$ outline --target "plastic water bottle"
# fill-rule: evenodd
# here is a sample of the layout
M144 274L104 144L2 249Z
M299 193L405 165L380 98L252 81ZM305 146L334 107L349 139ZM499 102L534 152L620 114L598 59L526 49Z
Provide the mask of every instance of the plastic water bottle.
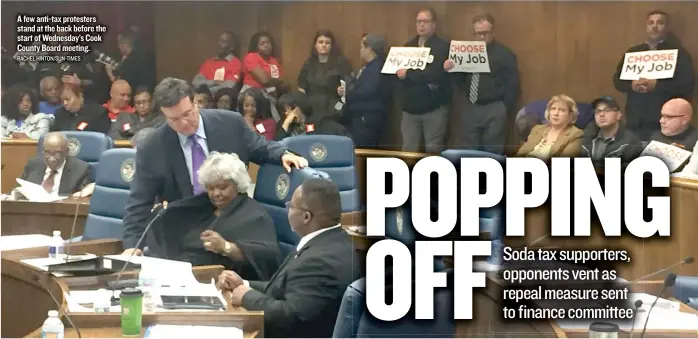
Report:
M42 327L41 338L64 338L64 324L58 316L58 311L54 310L50 310L48 313L48 318L44 322Z
M142 305L142 312L147 313L155 312L156 301L155 303L156 276L152 270L153 269L147 269L145 265L141 265L141 269L139 273L139 286L143 294Z
M54 230L50 248L49 249L49 258L63 258L65 242L62 238L60 231Z
M93 304L94 312L97 313L105 313L110 312L111 302L111 294L105 289L99 289L96 294L96 298Z

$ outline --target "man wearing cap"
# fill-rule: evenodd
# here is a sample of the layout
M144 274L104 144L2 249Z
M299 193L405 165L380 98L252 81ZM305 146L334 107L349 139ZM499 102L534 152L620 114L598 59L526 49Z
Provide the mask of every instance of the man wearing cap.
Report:
M582 148L585 155L591 158L593 163L596 168L603 168L605 162L605 158L621 158L622 165L626 165L640 154L643 148L641 140L633 133L621 125L622 113L619 105L615 99L609 96L605 96L597 99L592 102L595 122L598 129L598 133L585 135L584 143Z
M692 117L693 114L691 104L684 99L677 98L668 101L661 107L661 117L659 121L661 129L651 136L650 141L656 141L675 146L690 151L694 148L698 140L698 130L691 125Z
M388 79L381 72L385 59L385 42L383 37L375 34L366 34L362 40L360 47L360 56L364 65L353 78L347 84L347 88L340 86L337 93L341 96L346 96L346 105L345 115L356 147L365 148L374 148L378 146L380 137L385 129L385 123L390 103L390 89Z

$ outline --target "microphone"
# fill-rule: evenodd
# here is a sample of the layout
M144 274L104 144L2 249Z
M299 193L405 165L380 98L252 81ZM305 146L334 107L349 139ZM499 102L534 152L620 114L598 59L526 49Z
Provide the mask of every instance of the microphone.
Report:
M65 262L69 262L70 250L72 246L74 237L74 233L78 215L80 205L81 204L77 203L74 215L74 220L72 226L69 241L70 239L70 243L66 246L65 247Z
M637 318L637 313L641 306L642 308L643 301L638 299L639 300L636 300L634 304L635 308L633 316L633 319L631 327L630 335L629 335L631 339L633 337L634 325Z
M123 273L126 269L137 251L133 250L129 256L125 264L122 268L117 275L116 279L112 282L107 282L107 288L111 289L113 292L111 300L113 304L117 299L115 296L115 290L122 289L133 283L129 281L128 285L124 286L123 281L120 285L120 280ZM134 249L138 249L147 234L154 223L165 213L166 209L161 205L163 204L158 204L153 210L156 214L149 223L146 227L144 231L134 247Z
M546 239L550 236L550 233L548 233L536 239L526 246L527 247L533 247L539 243Z
M59 303L57 299L53 294L46 284L44 280L41 275L37 274L33 276L33 280L41 285L43 289L47 291L55 304L59 310L63 313L71 326L76 330L78 338L82 338L79 328L75 324L72 320L67 311L63 308L61 303Z
M675 273L669 273L665 279L663 288L659 294L657 296L655 300L648 311L646 320L641 334L641 338L644 338L651 313L656 304L657 304L658 300L661 296L666 290L669 287L673 286L677 277Z
M627 283L627 285L631 285L637 282L653 276L655 276L663 273L669 271L675 267L684 264L690 264L694 262L694 258L689 256L678 262L658 271L654 272L633 280Z

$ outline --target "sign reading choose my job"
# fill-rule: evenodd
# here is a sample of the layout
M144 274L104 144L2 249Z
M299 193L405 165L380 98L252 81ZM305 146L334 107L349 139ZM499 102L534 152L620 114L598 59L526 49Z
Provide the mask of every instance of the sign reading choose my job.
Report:
M424 70L427 64L433 62L433 57L430 53L430 48L412 47L391 47L389 53L382 69L382 73L387 74L395 74L400 69L415 69Z
M456 65L448 72L484 73L491 73L485 41L451 41L449 55L449 59Z
M624 57L624 61L620 78L622 80L638 80L642 78L652 80L673 78L676 66L678 49L672 50L658 50L638 52L626 53Z

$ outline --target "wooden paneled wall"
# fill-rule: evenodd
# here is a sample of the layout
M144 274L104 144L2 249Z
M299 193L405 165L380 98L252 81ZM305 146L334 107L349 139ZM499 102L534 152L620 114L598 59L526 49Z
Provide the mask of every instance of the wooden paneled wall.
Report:
M694 68L698 70L698 8L698 2L640 1L595 2L583 1L572 2L526 1L471 2L441 1L413 2L268 2L159 2L155 4L155 32L159 77L169 75L191 79L204 58L213 53L219 32L229 28L239 34L242 52L246 51L250 37L255 31L266 30L272 34L288 79L293 83L303 63L309 54L314 34L318 29L331 29L335 34L344 53L356 67L360 66L358 47L362 34L367 32L382 33L391 45L399 45L415 34L415 12L425 5L432 6L439 15L438 34L445 38L465 40L472 38L471 17L486 10L496 17L496 37L517 54L522 84L521 104L565 92L580 101L589 101L600 95L612 94L624 99L613 87L612 78L616 65L627 48L645 40L645 14L652 9L661 9L671 14L674 30L693 57ZM399 144L399 112L393 112L386 142L394 146ZM457 144L459 108L451 109L450 143Z

